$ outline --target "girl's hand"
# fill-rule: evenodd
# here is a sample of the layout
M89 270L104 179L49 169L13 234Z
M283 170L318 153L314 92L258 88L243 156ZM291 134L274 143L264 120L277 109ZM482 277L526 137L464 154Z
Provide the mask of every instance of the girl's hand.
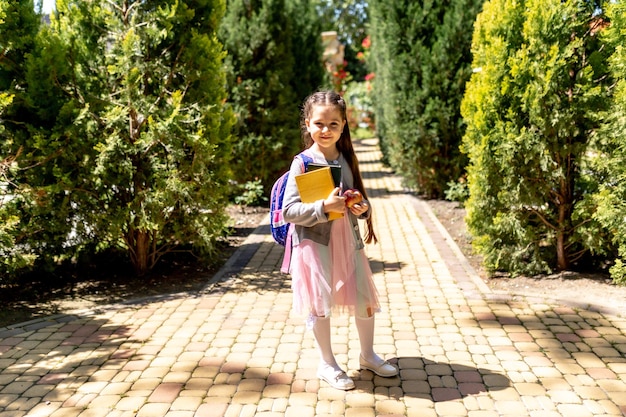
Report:
M358 217L359 216L363 214L368 210L369 206L367 202L366 201L362 201L361 203L354 204L350 209L351 213Z
M324 205L324 213L334 212L338 212L342 213L345 209L345 197L339 196L340 188L336 187L331 193L324 201L323 205Z

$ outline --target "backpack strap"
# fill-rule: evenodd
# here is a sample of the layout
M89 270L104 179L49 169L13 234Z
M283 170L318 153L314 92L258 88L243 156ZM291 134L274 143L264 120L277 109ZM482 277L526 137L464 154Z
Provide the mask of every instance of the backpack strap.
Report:
M290 223L285 243L285 250L281 267L281 272L287 274L289 273L289 269L291 260L292 244L292 236L295 225Z
M281 272L286 274L289 273L289 269L291 260L292 244L292 235L295 228L295 224L290 224L288 230L285 242L285 251L281 268ZM295 158L300 160L302 164L302 171L305 172L307 167L309 163L313 161L312 157L305 153L306 150L295 156Z

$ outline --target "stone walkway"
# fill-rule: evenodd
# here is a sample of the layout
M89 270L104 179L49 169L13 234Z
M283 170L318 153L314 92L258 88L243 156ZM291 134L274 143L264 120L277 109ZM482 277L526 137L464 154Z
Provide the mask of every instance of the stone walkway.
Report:
M272 242L267 225L261 225L202 293L186 293L138 300L93 311L51 317L0 330L0 417L85 417L332 416L363 417L377 416L564 417L626 416L626 319L599 308L582 309L543 300L493 295L478 277L425 203L405 193L396 178L382 166L376 141L360 142L356 148L374 209L380 243L367 247L384 310L377 316L376 351L400 367L400 376L386 379L358 369L359 344L353 321L345 317L333 318L333 342L338 360L355 380L357 389L346 392L335 390L315 377L318 355L311 332L306 330L302 319L291 314L290 277L278 273L282 248Z

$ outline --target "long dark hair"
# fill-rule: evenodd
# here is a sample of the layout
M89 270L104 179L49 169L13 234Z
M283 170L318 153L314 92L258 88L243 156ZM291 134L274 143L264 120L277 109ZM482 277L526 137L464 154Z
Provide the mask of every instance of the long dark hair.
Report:
M321 91L311 94L304 102L301 114L301 127L302 139L306 149L310 148L314 143L306 125L305 120L310 118L313 107L319 105L328 106L332 106L340 111L342 119L345 123L344 128L336 146L348 163L352 173L354 181L354 187L362 193L365 199L368 198L363 184L363 180L360 172L358 160L352 144L349 126L347 119L346 104L343 98L337 93L333 91ZM369 243L378 241L373 228L372 215L366 221L366 228L365 243Z

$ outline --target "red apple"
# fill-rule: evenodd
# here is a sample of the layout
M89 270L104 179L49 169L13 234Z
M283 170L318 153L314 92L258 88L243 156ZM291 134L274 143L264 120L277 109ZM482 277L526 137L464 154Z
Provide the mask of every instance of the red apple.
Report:
M348 189L343 192L343 196L346 198L345 203L348 208L350 208L354 205L359 203L363 200L363 196L359 190L355 189Z

